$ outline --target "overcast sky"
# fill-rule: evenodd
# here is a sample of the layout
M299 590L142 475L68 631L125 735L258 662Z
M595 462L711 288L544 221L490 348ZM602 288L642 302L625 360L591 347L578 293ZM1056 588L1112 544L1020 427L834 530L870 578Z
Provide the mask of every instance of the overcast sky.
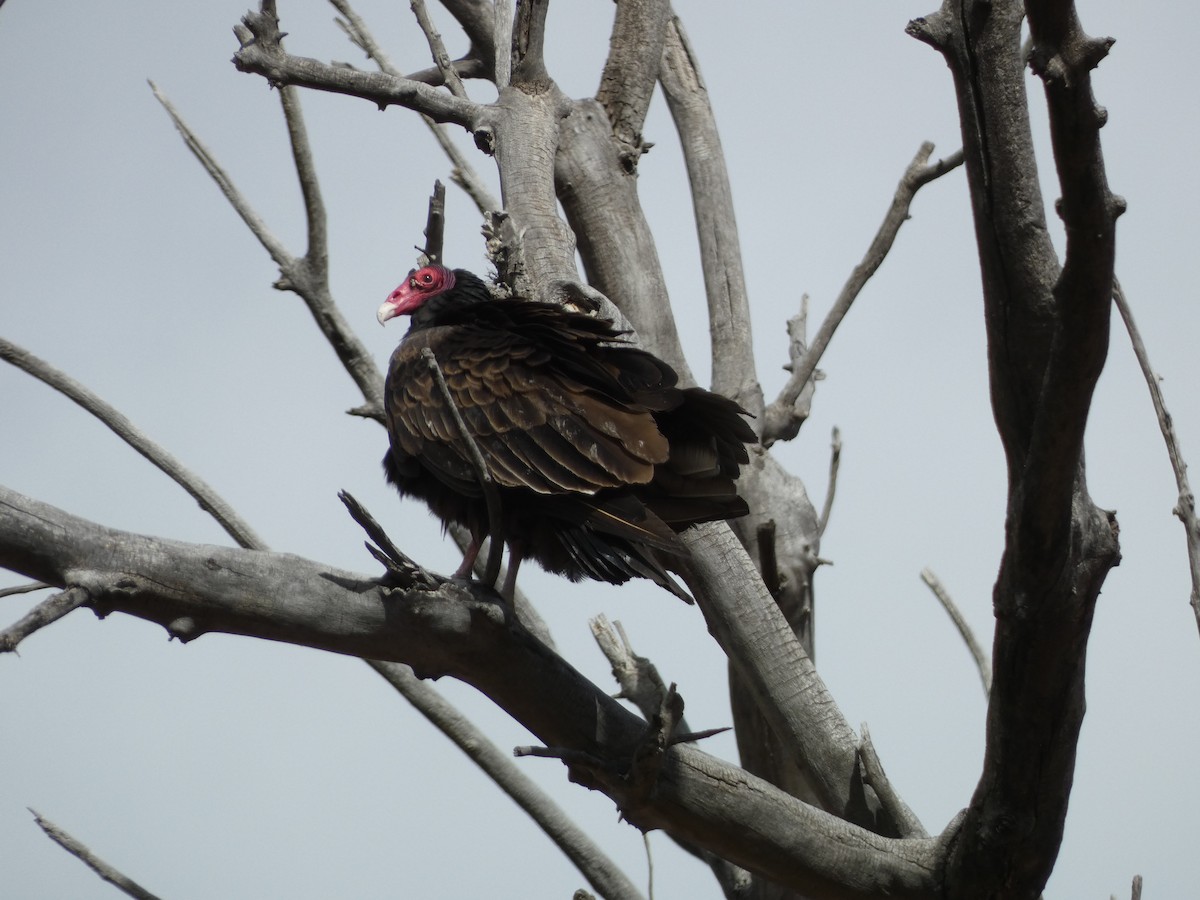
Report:
M305 227L276 94L229 63L245 1L171 5L135 0L98 4L9 0L0 13L0 333L85 382L205 478L276 548L367 573L377 569L335 496L344 487L366 503L414 558L445 572L458 562L434 520L387 491L378 464L387 440L378 425L343 414L362 401L295 296L271 290L277 271L179 140L145 83L153 78L213 150L277 235L300 254ZM182 647L142 620L78 611L0 660L0 845L6 893L18 898L111 898L116 892L40 835L25 807L35 807L162 898L568 897L584 880L497 789L359 660L216 634ZM924 187L890 256L838 332L824 360L812 417L795 442L776 451L819 503L826 489L830 428L840 426L846 447L816 588L819 667L850 723L867 722L890 777L933 833L968 803L980 770L985 704L967 651L917 573L936 570L986 645L991 641L991 590L1002 546L1003 460L988 406L979 277L962 172ZM960 146L950 74L938 54L904 35L904 23L935 5L677 2L712 95L733 179L763 385L771 398L785 381L786 320L810 294L814 329L874 234L900 174L924 139L945 156ZM1200 879L1196 817L1200 783L1189 760L1200 737L1200 653L1172 475L1142 377L1118 322L1087 438L1089 488L1098 505L1118 510L1124 558L1100 596L1088 661L1088 705L1067 832L1048 898L1124 897L1136 872L1153 898L1193 896ZM1200 459L1197 251L1197 73L1190 61L1200 13L1188 5L1153 17L1131 3L1080 2L1085 29L1118 39L1095 76L1110 185L1129 202L1118 228L1118 270L1163 383L1185 453ZM411 266L433 178L447 178L447 162L410 112L312 93L303 97L329 211L334 295L382 367L403 328L379 329L373 311ZM69 402L15 369L0 365L0 483L109 526L194 542L230 542L180 489ZM693 728L729 725L723 660L696 611L649 584L571 588L528 567L521 574L568 659L606 689L616 689L586 624L599 611L624 622L636 647L681 688ZM640 182L694 370L708 371L703 293L680 155L660 97L644 130L656 147L641 163ZM571 96L595 93L613 5L558 1L550 8L549 70ZM570 784L558 763L520 761L642 885L647 874L643 840L604 797ZM280 2L291 52L361 63L324 3ZM401 69L425 68L429 56L405 3L363 2L358 7ZM658 897L719 897L706 869L652 834ZM477 214L452 186L446 239L450 264L485 270ZM530 736L468 688L444 681L437 685L507 749ZM1037 81L1030 79L1047 201L1057 197ZM3 600L0 623L15 621L36 597ZM466 48L446 16L439 18L453 54ZM736 759L732 738L718 737L705 750Z

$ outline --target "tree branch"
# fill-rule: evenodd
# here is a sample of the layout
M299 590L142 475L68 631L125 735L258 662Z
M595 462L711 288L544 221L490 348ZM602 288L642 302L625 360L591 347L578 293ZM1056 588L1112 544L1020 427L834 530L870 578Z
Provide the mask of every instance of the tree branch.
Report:
M438 122L449 122L473 131L482 108L470 101L444 93L433 87L413 80L323 63L314 59L289 55L282 49L282 38L273 0L262 0L259 12L248 12L234 30L241 45L232 60L239 71L261 75L273 86L292 85L353 96L371 101L382 109L397 105L418 111Z
M758 709L800 767L811 777L821 807L847 820L884 835L898 835L896 827L862 779L858 753L858 739L841 714L812 663L734 535L722 522L694 526L681 535L692 553L682 573L713 634L757 702Z
M1175 477L1178 493L1178 499L1173 511L1184 525L1192 586L1190 602L1200 629L1200 522L1197 518L1195 499L1187 475L1187 468L1170 413L1166 409L1159 378L1152 368L1145 345L1137 328L1123 290L1118 280L1114 276L1114 299L1130 338L1137 359L1147 384Z
M519 0L512 25L512 52L511 85L527 92L538 92L549 84L549 76L546 70L544 60L545 20L548 10L549 0Z
M174 542L104 528L0 487L0 565L53 584L86 589L99 612L121 612L160 623L184 642L211 632L245 635L377 660L407 663L421 676L450 675L478 688L549 746L567 748L623 772L645 735L645 725L529 634L507 608L489 599L482 588L444 581L434 590L390 591L364 577L290 555ZM628 819L641 828L659 827L789 886L835 898L925 897L933 890L937 856L945 851L939 841L887 839L806 806L760 780L685 744L665 749L653 792L637 791L621 778L573 769L573 776L610 794Z
M51 586L40 582L33 582L27 584L14 586L5 588L0 588L0 598L12 596L44 590Z
M166 111L187 146L216 184L235 211L281 269L292 262L293 258L281 241L273 234L237 188L211 152L185 122L167 97L159 89L153 80L148 82L153 94Z
M478 174L448 135L445 126L422 114L421 119L430 130L452 164L450 179L472 198L481 214L500 209L500 203L492 194ZM398 69L394 67L362 19L346 0L329 0L344 18L337 21L352 42L358 47L385 73L398 78L403 77Z
M83 385L34 355L0 337L0 358L24 371L58 391L93 415L126 443L179 485L243 547L262 546L261 537L202 479L190 471L168 451L145 435L126 417Z
M666 25L670 15L670 0L624 0L617 5L608 58L605 63L596 99L604 108L618 144L622 168L629 173L635 171L641 155L650 148L642 141L642 128L662 64Z
M753 352L748 300L730 182L713 111L697 63L678 16L672 16L667 25L659 78L682 145L691 189L708 305L712 351L712 389L732 398L755 417L756 429L761 427L763 399Z
M819 519L818 535L823 536L831 514L835 495L840 464L840 457L842 446L840 431L836 426L832 429L831 438L831 448L828 483L825 498Z
M368 660L368 664L450 739L535 821L603 897L639 900L641 893L588 835L568 818L552 799L512 762L512 756L500 750L473 724L431 687L420 681L407 665Z
M969 625L959 610L948 592L931 569L925 568L920 572L921 578L944 608L964 641L973 658L983 686L985 697L990 696L992 677L991 664Z
M22 641L38 630L58 620L72 611L87 603L89 598L85 591L78 589L69 589L57 593L36 605L32 610L14 624L0 631L0 653L14 652Z
M467 99L467 95L461 79L455 70L441 37L428 13L424 0L410 0L410 6L428 42L433 60L442 76L444 83L453 95L462 99Z
M612 667L614 677L621 688L616 697L632 701L643 717L649 721L662 706L667 689L653 662L635 653L620 622L610 624L606 616L602 614L588 621L595 640ZM741 897L750 882L750 873L691 843L675 839L677 844L709 866L727 898ZM680 733L690 731L682 716L677 724Z
M921 146L901 178L891 204L864 257L850 275L817 333L798 361L793 359L789 379L779 396L766 408L762 434L763 445L768 446L778 440L788 440L795 437L808 414L808 403L797 405L835 331L866 284L886 258L903 223L909 219L911 204L918 190L926 184L962 164L962 150L932 164L926 164L935 146L926 141ZM793 335L792 346L797 344Z
M924 837L926 834L919 820L911 809L895 791L885 773L870 736L867 723L863 721L860 725L861 740L859 751L862 764L864 781L872 787L896 824L902 837Z
M125 894L138 900L158 900L157 896L151 893L98 857L79 841L34 810L30 809L35 818L36 823L50 839L88 866L103 880L113 885Z
M298 177L305 202L309 249L304 257L297 259L273 236L216 160L167 99L151 84L157 98L167 112L189 148L278 266L281 273L277 288L295 292L307 305L315 321L364 397L366 404L355 412L382 421L382 379L372 357L356 336L334 302L329 289L326 216L298 99L290 89L280 90Z
M993 596L996 624L984 770L964 819L956 826L946 873L946 896L988 900L1038 897L1052 869L1061 843L1083 714L1086 647L1097 598L1107 573L1119 558L1115 515L1096 508L1088 496L1083 461L1083 435L1094 386L1107 352L1116 216L1121 205L1108 193L1097 136L1101 118L1092 99L1088 71L1102 45L1083 36L1070 3L1029 3L947 0L936 14L910 22L909 32L940 50L954 75L983 281L993 411L1006 455L1009 485L1005 548ZM1021 27L1027 13L1034 41L1033 64L1043 75L1063 201L1060 208L1067 231L1067 264L1060 268L1047 232L1024 91Z

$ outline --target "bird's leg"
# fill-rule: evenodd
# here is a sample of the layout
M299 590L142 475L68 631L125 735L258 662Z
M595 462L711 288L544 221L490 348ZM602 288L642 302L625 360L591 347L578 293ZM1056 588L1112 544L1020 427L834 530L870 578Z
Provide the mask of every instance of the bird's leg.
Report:
M482 545L482 538L473 534L471 541L463 552L463 559L458 569L454 572L453 577L457 579L470 579L474 566Z
M501 596L509 602L513 602L516 584L517 573L523 558L523 547L519 541L509 539L509 559L504 581L500 591Z

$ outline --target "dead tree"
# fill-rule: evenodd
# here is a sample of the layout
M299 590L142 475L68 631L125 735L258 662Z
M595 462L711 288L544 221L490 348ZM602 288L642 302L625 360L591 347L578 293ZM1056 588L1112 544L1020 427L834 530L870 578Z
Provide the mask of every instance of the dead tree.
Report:
M357 416L381 418L380 373L331 296L323 202L299 107L302 89L325 91L419 113L434 130L464 129L498 169L501 197L492 197L450 140L454 176L484 215L500 280L525 295L557 303L586 293L694 384L667 300L667 287L636 189L643 125L652 92L661 86L684 148L703 262L713 354L712 386L752 411L761 440L741 481L752 515L733 524L696 527L684 535L693 554L685 577L708 627L727 655L742 768L704 753L684 724L679 699L624 642L596 626L637 716L557 655L524 602L507 608L486 589L427 574L357 508L389 580L271 551L216 495L86 390L7 342L0 354L85 404L185 487L226 527L238 548L194 545L120 531L0 488L0 565L60 590L4 634L5 648L79 606L156 621L182 642L220 631L361 657L464 747L482 743L424 680L445 675L473 685L535 734L543 745L523 752L562 759L574 781L605 793L637 828L662 830L709 863L727 896L1035 898L1047 882L1061 843L1084 704L1084 660L1096 597L1119 555L1116 518L1090 501L1085 476L1083 438L1095 383L1105 362L1114 285L1115 222L1123 205L1108 189L1099 139L1105 116L1092 95L1090 75L1112 42L1085 35L1071 2L950 4L909 24L908 32L945 56L958 98L963 150L936 162L927 143L904 171L886 219L828 318L810 340L799 322L791 328L790 379L778 397L764 398L750 341L749 306L729 183L704 82L678 16L661 0L619 0L609 53L596 95L578 100L562 92L542 56L548 2L443 2L471 43L467 55L452 60L419 1L413 0L436 65L406 76L390 61L346 0L335 0L345 30L373 63L370 70L292 55L285 49L274 2L265 2L237 26L236 67L278 88L304 193L308 247L296 257L267 232L209 151L168 104L182 136L280 267L278 287L301 297L363 396ZM798 479L776 461L771 445L795 438L808 414L816 368L834 328L887 253L919 188L961 164L968 180L981 268L992 400L1009 472L1005 549L995 587L996 632L983 774L964 811L940 834L930 836L887 781L870 741L847 723L811 663L813 582L825 520ZM483 749L479 763L535 816L604 897L636 897L639 891L579 831L549 815L507 760ZM1044 81L1067 243L1061 260L1049 241L1022 80L1027 63ZM489 103L471 99L472 79L492 81L499 98Z

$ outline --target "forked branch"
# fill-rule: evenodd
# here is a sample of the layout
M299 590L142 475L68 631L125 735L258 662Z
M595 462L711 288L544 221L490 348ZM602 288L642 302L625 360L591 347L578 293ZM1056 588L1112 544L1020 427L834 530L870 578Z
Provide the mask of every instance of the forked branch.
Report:
M262 0L259 12L249 12L234 30L241 44L232 61L240 71L261 75L274 86L293 85L358 97L374 103L382 109L392 105L397 105L418 111L439 122L451 122L473 131L481 112L479 105L417 81L320 62L314 59L289 55L282 47L282 35L273 0Z
M807 415L807 408L797 408L797 403L813 375L835 331L866 284L886 258L902 225L910 218L910 208L917 191L925 185L962 164L964 155L961 150L931 164L927 162L935 148L931 142L924 142L902 176L890 206L862 260L853 270L811 343L803 352L799 361L792 363L790 376L780 395L766 407L763 440L765 447L778 440L788 440L795 437Z

